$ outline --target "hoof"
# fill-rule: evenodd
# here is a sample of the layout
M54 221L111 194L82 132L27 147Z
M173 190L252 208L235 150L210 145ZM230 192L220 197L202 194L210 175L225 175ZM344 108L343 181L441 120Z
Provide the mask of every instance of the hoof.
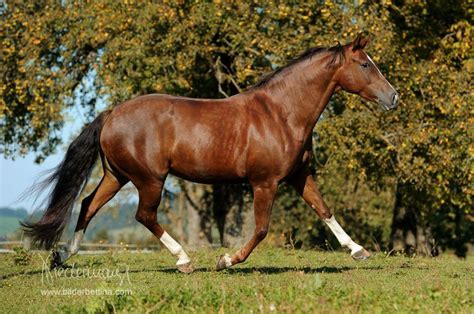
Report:
M190 273L194 272L194 269L191 262L189 262L181 265L177 265L177 269L181 272L186 274L190 274Z
M61 257L59 252L57 251L53 251L52 254L50 266L50 270L52 270L56 268L61 267L63 264L61 260Z
M351 255L354 260L366 260L371 257L371 254L366 250L362 248L362 249Z
M220 256L217 262L216 269L218 271L225 269L233 265L231 263L231 257L227 254L225 254Z

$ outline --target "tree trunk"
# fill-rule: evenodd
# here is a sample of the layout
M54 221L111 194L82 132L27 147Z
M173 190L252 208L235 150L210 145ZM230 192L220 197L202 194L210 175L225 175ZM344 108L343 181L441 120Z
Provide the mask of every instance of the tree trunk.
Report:
M176 230L176 234L180 243L187 243L187 238L185 230L185 216L184 214L186 210L186 201L184 193L179 193L176 199L177 209Z
M232 248L238 248L244 245L251 237L255 228L255 224L250 195L244 192L243 194L237 195L238 199L231 204L226 218L226 223L224 229L224 246ZM237 194L240 191L236 191Z
M396 198L393 215L391 235L391 250L394 252L402 252L410 255L417 254L427 256L432 256L434 251L430 229L424 223L420 221L420 217L416 202L421 192L414 190L413 187L407 184L398 183L396 190Z
M240 185L224 186L215 184L213 192L214 217L217 224L220 235L221 245L225 247L237 248L242 246L249 238L255 227L251 198L246 186Z
M209 247L212 243L212 226L209 201L210 195L209 187L199 184L195 184L190 182L182 181L180 185L182 190L179 196L183 198L183 203L185 208L182 219L186 219L187 223L187 233L186 244L191 247Z

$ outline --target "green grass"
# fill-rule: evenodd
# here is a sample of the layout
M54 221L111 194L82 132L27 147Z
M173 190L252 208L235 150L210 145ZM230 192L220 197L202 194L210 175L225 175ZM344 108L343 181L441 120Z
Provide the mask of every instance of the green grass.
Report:
M89 271L89 275L72 278L70 273L54 278L52 282L42 281L42 256L34 255L29 266L15 266L11 255L0 255L0 277L1 312L99 312L108 311L131 312L207 312L245 313L254 312L377 312L457 312L474 313L474 259L471 255L464 261L448 254L435 258L386 257L382 253L365 262L355 262L345 253L329 253L325 252L260 248L253 253L247 262L223 272L214 272L215 260L224 250L203 250L190 253L197 271L190 275L179 274L174 267L175 259L165 251L149 254L115 253L93 256L76 256L68 262L77 269ZM41 290L77 289L104 289L112 292L131 289L132 295L120 296L42 296ZM119 269L121 278L112 273L107 279L103 271Z

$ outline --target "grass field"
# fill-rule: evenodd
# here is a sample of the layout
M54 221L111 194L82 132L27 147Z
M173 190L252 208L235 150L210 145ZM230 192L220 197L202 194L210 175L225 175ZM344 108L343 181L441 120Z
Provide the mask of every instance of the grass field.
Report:
M0 256L0 291L1 301L0 312L101 312L105 311L130 312L162 312L166 313L189 312L223 313L318 312L452 312L474 313L474 260L472 256L463 261L449 254L434 258L385 257L382 253L365 262L354 262L347 254L309 251L261 248L256 250L246 262L234 268L220 272L213 271L217 257L223 253L224 249L190 252L197 271L190 275L179 274L174 267L174 258L164 251L147 254L138 254L115 252L103 255L79 255L70 260L69 264L75 266L61 272L42 271L44 255L33 254L30 264L25 266L14 265L13 254ZM103 295L76 295L94 293ZM53 294L77 294L73 295L57 295Z

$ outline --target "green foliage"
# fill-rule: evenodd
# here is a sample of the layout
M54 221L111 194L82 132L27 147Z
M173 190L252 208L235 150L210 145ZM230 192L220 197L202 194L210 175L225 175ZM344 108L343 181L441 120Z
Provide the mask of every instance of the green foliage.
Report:
M473 97L471 79L474 68L472 42L472 11L466 1L322 1L307 3L284 1L277 3L260 1L173 1L169 3L119 2L110 0L90 3L70 1L58 3L19 1L6 5L1 9L2 45L1 77L2 146L6 157L35 150L40 158L47 155L57 146L65 109L73 105L74 96L82 93L83 105L93 113L97 99L104 99L111 107L136 95L156 92L198 97L222 97L234 94L254 83L262 74L282 65L311 46L350 42L360 31L370 32L372 40L367 51L400 93L402 101L397 111L386 113L354 96L341 93L334 97L316 128L314 142L316 175L323 195L355 239L369 243L375 248L389 246L389 227L398 187L404 186L405 199L414 201L402 206L413 207L421 224L430 227L438 244L445 248L453 247L462 250L472 239L473 156L472 111ZM275 210L275 234L300 244L325 246L326 232L311 212L291 190L283 189ZM86 98L84 88L86 80L93 81L94 89Z
M14 252L12 258L15 265L23 266L27 266L31 263L32 257L31 253L26 249L20 246L18 247L13 248Z
M78 2L67 2L60 4L20 2L4 6L1 21L5 36L3 48L5 56L2 60L2 110L5 122L3 144L6 155L34 150L41 155L49 153L57 145L64 107L72 106L73 95L92 71L97 95L83 105L93 109L97 97L107 94L108 104L114 105L135 95L154 92L162 92L201 97L219 97L232 94L247 86L273 67L284 65L288 59L315 45L333 45L337 40L347 41L353 38L358 31L367 27L353 23L351 15L345 13L344 7L328 2L324 4L284 4L235 2L221 3L198 2L192 3L133 4L110 1L82 4ZM362 11L347 2L346 6L360 16Z

